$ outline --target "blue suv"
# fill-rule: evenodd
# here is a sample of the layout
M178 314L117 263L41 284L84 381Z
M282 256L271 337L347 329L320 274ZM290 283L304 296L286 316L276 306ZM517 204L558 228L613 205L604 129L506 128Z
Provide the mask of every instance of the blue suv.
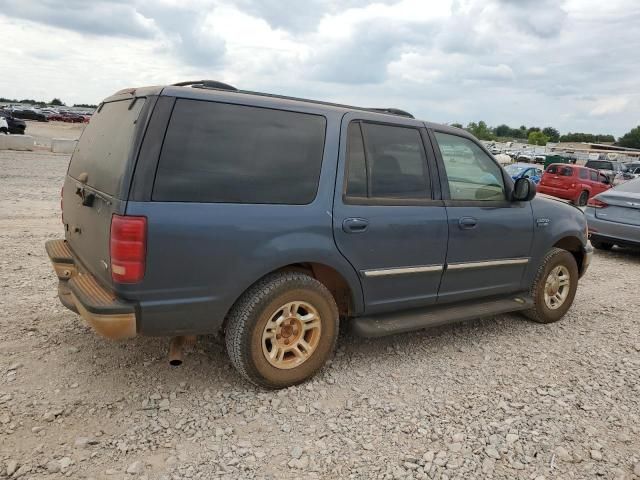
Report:
M62 196L64 239L47 242L46 249L59 279L59 297L63 304L83 317L98 332L115 340L140 335L173 336L172 355L177 364L183 340L198 334L223 334L232 365L247 379L266 388L279 388L302 382L318 371L333 353L341 320L361 336L372 337L411 331L446 323L519 310L534 321L548 323L562 319L574 300L579 277L585 273L592 255L584 213L569 204L535 196L535 186L529 177L514 181L472 135L459 129L418 120L397 109L369 109L239 90L220 82L200 81L164 86L122 90L101 103L81 137L69 165Z

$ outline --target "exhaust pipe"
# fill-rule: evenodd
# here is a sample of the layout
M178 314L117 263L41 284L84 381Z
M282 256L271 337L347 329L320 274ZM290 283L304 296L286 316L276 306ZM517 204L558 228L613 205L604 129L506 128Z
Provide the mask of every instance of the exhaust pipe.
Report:
M196 340L196 336L177 336L172 338L169 347L169 364L172 366L180 366L183 362L183 351L185 346L192 347L195 345Z

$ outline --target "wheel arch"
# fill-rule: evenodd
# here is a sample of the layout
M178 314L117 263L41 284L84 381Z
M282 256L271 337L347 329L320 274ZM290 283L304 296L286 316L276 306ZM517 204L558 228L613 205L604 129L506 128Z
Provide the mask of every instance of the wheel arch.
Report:
M584 249L582 241L576 236L568 235L570 236L565 236L556 241L553 245L553 247L559 248L567 251L572 254L577 264L581 276L584 268Z
M345 316L349 316L363 312L364 306L362 289L357 276L355 273L351 276L338 268L321 261L300 261L278 266L270 269L241 291L229 309L229 312L233 306L244 294L248 290L255 284L267 276L277 272L296 271L302 272L314 278L324 285L330 291L336 302L340 315ZM226 315L222 325L222 332L226 327L227 319Z

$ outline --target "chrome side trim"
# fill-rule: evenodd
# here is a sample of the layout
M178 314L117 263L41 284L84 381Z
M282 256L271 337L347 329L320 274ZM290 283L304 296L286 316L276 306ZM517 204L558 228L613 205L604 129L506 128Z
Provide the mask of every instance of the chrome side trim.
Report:
M398 268L375 269L369 270L363 270L362 272L365 277L375 277L407 274L420 273L439 272L443 270L444 266L442 265L429 265L427 266L404 267Z
M456 263L452 263L447 265L447 270L457 270L470 269L485 268L502 266L517 265L525 264L529 263L530 259L528 258L514 258L512 259L492 260L488 261L466 262Z

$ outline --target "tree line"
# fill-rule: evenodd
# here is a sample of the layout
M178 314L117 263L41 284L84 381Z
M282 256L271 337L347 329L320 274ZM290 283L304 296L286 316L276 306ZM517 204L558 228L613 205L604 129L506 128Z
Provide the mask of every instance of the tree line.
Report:
M25 104L34 105L39 107L52 106L68 106L58 98L54 98L49 102L41 101L37 101L33 99L11 99L3 97L0 97L0 103ZM90 108L97 108L97 105L87 104L74 104L73 107Z
M451 126L465 129L481 140L516 140L525 141L530 144L543 146L550 142L576 142L599 143L614 143L619 146L634 148L640 148L640 125L621 137L616 142L616 138L610 134L596 134L576 132L571 132L561 135L559 131L553 127L527 127L523 124L518 128L513 128L505 124L502 124L495 127L490 127L483 121L468 123L466 127L459 123L452 123Z

